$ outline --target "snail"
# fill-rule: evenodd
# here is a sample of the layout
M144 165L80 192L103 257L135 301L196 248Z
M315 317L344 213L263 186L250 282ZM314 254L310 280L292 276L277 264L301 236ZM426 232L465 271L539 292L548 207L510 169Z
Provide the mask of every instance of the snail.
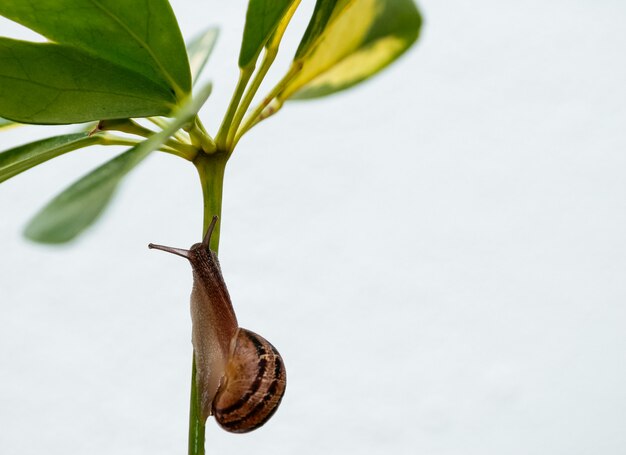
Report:
M212 414L220 426L228 432L245 433L260 427L274 414L284 394L286 385L286 370L282 359L276 348L261 336L239 326L221 270L216 253L210 249L210 239L218 219L215 215L202 242L194 244L187 250L152 244L148 248L161 250L187 258L191 264L193 273L193 286L191 296L192 338L197 375L201 415L204 422Z

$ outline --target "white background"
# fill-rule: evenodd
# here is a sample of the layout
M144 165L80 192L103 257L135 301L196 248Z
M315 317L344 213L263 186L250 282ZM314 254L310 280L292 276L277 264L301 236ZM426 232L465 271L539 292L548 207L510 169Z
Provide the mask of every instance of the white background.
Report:
M626 155L626 5L620 0L420 1L427 22L419 45L388 71L355 90L320 101L290 105L243 139L227 169L220 257L241 325L263 334L283 352L290 380L282 408L264 428L245 436L226 434L209 421L206 441L208 454L303 454L616 455L626 453L626 283ZM104 220L68 248L40 247L21 239L20 230L34 212L66 185L118 151L91 149L66 155L0 185L0 454L185 454L191 348L188 297L192 281L186 261L145 248L150 241L188 248L201 235L201 194L193 168L180 159L156 154L131 175ZM208 25L220 24L223 33L205 74L215 82L215 94L201 115L214 133L237 77L236 61L246 2L172 0L186 38ZM306 0L289 33L273 81L285 70L314 3ZM2 150L52 133L56 128L22 128L1 134ZM31 36L1 21L1 35Z

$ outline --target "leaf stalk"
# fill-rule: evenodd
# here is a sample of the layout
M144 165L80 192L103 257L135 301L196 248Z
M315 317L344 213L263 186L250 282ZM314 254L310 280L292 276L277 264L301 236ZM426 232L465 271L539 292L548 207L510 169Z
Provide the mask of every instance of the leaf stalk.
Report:
M297 74L301 69L301 65L294 64L283 78L270 92L256 108L252 113L247 116L243 124L235 136L232 147L234 148L242 136L254 126L261 121L277 112L282 107L282 103L277 104L275 109L268 115L263 115L264 110L269 106Z
M217 148L223 150L228 150L227 140L232 123L238 107L243 96L246 87L255 70L255 64L253 63L247 67L241 68L239 78L236 87L221 125L215 140Z

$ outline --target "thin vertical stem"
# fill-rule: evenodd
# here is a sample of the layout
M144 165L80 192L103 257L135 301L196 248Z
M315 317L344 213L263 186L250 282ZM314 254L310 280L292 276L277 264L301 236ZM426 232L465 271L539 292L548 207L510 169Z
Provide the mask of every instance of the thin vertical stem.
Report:
M234 92L223 120L215 139L215 142L218 148L224 150L227 148L227 140L233 119L235 115L240 102L244 94L245 89L255 69L255 65L253 64L240 70L240 75Z
M217 223L211 237L211 244L210 246L213 251L218 252L220 233L223 184L224 174L227 158L227 153L219 150L212 154L199 154L194 162L198 171L203 192L203 199L204 205L203 210L204 216L202 238L211 222L212 218L216 215L220 218Z
M194 162L199 175L203 193L203 210L204 216L202 234L201 239L206 232L213 216L216 215L220 217L211 237L210 248L217 253L219 246L222 198L224 173L227 159L227 153L219 151L213 154L199 153ZM197 385L195 361L192 366L191 394L190 401L189 442L189 455L205 455L205 421L201 418L200 399Z
M247 90L240 105L238 107L232 121L226 141L225 145L232 153L232 143L238 128L254 97L277 55L278 47L274 48L266 49L264 57L258 71Z
M205 422L201 420L200 405L200 398L198 394L198 390L196 376L195 358L192 358L192 369L191 388L190 405L189 430L188 451L189 455L205 455Z

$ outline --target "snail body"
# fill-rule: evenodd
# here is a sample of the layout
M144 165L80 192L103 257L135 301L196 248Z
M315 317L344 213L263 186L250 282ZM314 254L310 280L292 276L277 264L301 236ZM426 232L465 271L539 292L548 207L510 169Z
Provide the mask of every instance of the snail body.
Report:
M215 215L202 242L195 244L188 250L150 244L149 248L159 249L187 258L192 266L193 276L193 286L191 296L192 338L197 384L199 393L202 420L213 414L220 426L229 432L242 433L251 431L261 426L273 415L281 401L286 385L286 372L281 356L273 345L256 333L239 327L216 253L209 248L210 239L217 220Z

